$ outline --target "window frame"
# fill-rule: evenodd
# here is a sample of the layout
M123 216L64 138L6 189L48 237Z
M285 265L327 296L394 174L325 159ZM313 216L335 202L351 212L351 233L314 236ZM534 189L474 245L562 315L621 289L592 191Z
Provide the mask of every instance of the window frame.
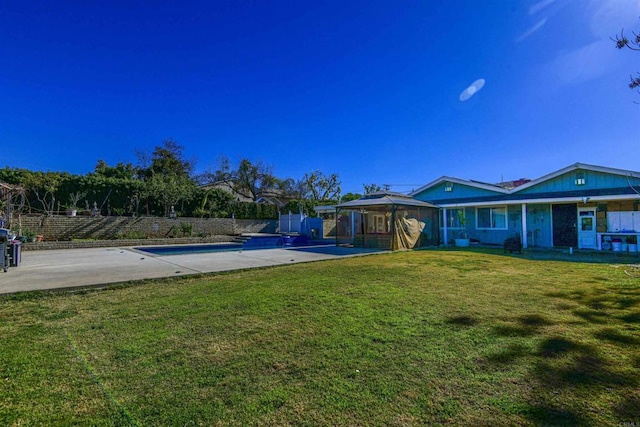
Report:
M508 230L508 207L505 205L499 205L501 206L496 206L476 207L476 230L492 230L501 231ZM479 221L480 217L479 211L485 209L489 210L489 221L493 226L494 222L494 211L498 210L502 210L502 214L504 223L504 227L480 227Z
M387 234L389 233L386 222L386 217L384 213L374 212L376 213L371 213L371 234Z

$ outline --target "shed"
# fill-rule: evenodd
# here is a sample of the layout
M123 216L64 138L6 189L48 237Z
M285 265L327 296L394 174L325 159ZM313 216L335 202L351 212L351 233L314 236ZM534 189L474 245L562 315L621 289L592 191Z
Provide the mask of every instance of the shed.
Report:
M410 249L438 245L440 240L438 219L439 211L438 207L430 203L418 200L403 194L383 191L369 194L359 199L343 203L336 206L336 235L337 244L350 244L356 247L365 247L389 250Z

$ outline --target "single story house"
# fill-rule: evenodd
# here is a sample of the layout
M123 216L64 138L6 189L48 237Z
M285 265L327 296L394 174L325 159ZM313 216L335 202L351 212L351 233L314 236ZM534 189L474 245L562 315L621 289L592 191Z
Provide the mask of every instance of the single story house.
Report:
M473 241L489 244L501 244L509 237L520 236L523 247L573 247L581 249L599 249L620 250L620 246L636 249L640 232L640 172L577 163L533 180L521 179L506 185L491 184L445 176L441 177L410 193L413 198L436 205L440 208L439 223L441 240L445 244L451 243L456 236L465 235Z

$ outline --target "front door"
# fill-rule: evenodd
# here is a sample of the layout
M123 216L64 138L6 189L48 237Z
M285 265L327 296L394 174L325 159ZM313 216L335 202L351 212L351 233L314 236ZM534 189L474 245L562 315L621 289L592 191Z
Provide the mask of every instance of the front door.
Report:
M596 249L596 208L578 208L578 248L583 249Z
M561 246L568 247L573 247L577 246L577 206L574 202L573 204L556 204L552 205L553 243L555 247Z

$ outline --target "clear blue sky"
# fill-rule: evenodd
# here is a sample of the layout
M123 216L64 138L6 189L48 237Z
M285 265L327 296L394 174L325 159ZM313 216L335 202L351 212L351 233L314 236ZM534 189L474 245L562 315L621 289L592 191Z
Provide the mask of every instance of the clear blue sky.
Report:
M578 162L640 171L640 104L640 95L627 88L629 75L640 70L640 52L616 51L610 38L623 27L640 31L640 2L635 0L317 1L72 1L0 0L0 166L85 174L92 171L97 161L136 163L136 150L150 150L170 136L185 147L185 157L196 159L199 172L214 167L220 154L234 161L244 157L272 165L276 176L298 178L313 170L340 174L344 192L362 192L362 183L393 184L392 190L407 192L444 175L493 182L524 177L534 178ZM477 79L484 79L484 86L463 102L460 95Z

